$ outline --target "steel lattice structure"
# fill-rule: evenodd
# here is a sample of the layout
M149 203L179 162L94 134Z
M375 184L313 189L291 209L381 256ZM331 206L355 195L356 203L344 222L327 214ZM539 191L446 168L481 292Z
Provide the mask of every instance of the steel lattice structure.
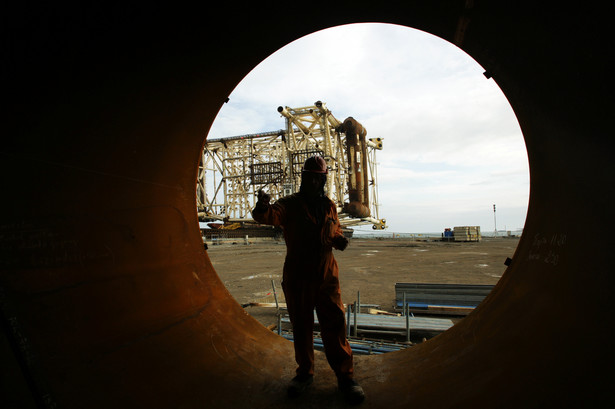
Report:
M329 170L325 192L337 205L341 223L345 226L372 224L374 229L386 229L386 221L379 218L378 201L376 151L382 149L382 138L365 139L365 130L351 118L343 122L338 121L322 102L318 101L314 105L300 108L279 107L278 112L285 118L286 128L276 131L207 140L203 149L197 181L197 206L200 221L217 221L253 223L251 213L258 190L263 188L274 200L299 191L302 164L310 155L319 154L326 160ZM355 135L354 130L346 126L350 119L364 132ZM353 200L366 210L356 212L356 206L349 206Z

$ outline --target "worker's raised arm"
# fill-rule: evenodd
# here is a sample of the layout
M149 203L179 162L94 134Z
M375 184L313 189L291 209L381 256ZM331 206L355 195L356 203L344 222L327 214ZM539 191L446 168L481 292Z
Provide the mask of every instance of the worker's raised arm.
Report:
M279 226L284 224L285 211L283 207L277 204L271 205L270 203L271 197L261 189L258 193L257 203L252 211L252 215L255 221L259 223Z

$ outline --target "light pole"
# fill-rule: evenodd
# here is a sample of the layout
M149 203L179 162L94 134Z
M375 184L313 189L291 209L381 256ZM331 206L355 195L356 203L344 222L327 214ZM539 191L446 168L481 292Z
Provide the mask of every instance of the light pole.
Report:
M496 205L494 204L493 203L494 220L494 237L497 237L497 232L496 215Z

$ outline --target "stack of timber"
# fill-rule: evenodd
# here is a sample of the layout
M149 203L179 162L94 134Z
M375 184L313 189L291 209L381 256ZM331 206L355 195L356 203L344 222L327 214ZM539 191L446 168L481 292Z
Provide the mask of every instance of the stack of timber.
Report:
M456 226L453 230L453 236L455 241L465 241L463 242L472 241L481 241L480 226Z
M462 315L466 315L470 312L490 293L494 286L490 285L458 284L409 283L395 283L396 301L396 307L406 308L407 312L433 314Z

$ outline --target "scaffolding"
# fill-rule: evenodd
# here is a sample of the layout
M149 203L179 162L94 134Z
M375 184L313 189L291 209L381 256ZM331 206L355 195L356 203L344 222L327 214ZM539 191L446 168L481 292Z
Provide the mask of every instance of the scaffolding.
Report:
M382 138L365 139L366 133L360 124L350 117L343 122L338 121L322 102L318 101L314 105L301 108L279 107L278 111L285 120L285 129L257 134L251 134L206 140L202 153L197 180L197 208L200 221L223 221L229 223L255 223L251 216L251 210L254 206L257 192L262 188L275 200L299 191L302 165L308 157L318 153L324 158L329 169L325 191L327 195L337 206L341 224L347 226L371 224L374 229L386 229L386 221L379 216L376 151L382 149ZM357 123L361 131L355 130Z

